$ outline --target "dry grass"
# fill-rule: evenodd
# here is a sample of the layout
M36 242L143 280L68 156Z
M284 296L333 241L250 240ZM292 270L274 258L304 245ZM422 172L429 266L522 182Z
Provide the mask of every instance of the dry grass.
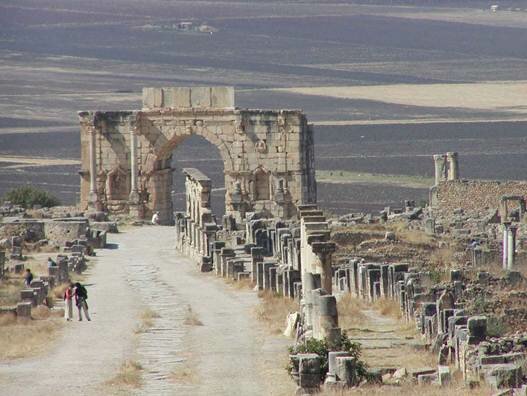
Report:
M34 308L32 308L31 313L32 318L36 320L43 320L47 319L51 316L51 312L49 308L45 306L41 305L38 306Z
M193 326L203 326L203 324L199 318L199 317L196 312L195 313L189 305L185 314L185 318L183 323L186 325Z
M149 329L153 327L155 319L160 317L160 315L156 312L149 308L146 308L141 314L140 318L141 322L140 325L133 331L137 334L146 332Z
M396 234L397 240L405 242L412 245L423 246L427 247L434 244L434 240L431 236L427 235L424 231L418 230L409 229L407 224L403 222L388 225L388 228Z
M0 315L0 333L3 335L0 338L0 360L16 359L35 355L44 351L55 339L59 331L63 324L62 320L56 317L50 317L49 309L46 314L40 310L35 310L35 316L46 316L48 320L28 320L20 321L13 315Z
M2 327L16 324L17 320L16 314L9 312L1 314L0 315L0 327Z
M432 253L430 257L430 261L432 265L435 269L442 270L446 270L452 267L455 262L454 253L455 255L455 250L449 247L446 247L437 249Z
M363 357L367 363L374 367L404 367L409 370L427 367L436 367L437 363L437 358L434 354L427 351L422 347L418 348L410 345L406 345L402 346L395 346L391 349L388 350L384 349L364 349ZM415 327L412 332L415 334ZM397 329L395 332L400 333Z
M16 305L20 300L20 290L25 289L24 283L22 278L12 277L6 280L5 280L0 283L0 306L9 306Z
M42 255L37 255L37 258L31 255L27 255L24 264L25 268L29 268L35 277L43 276L48 275L47 257L38 257Z
M383 298L379 298L381 299L376 300L374 304L375 309L376 309L383 315L392 317L397 319L401 319L402 315L401 310L399 305L396 301L389 299Z
M132 360L126 360L121 366L118 373L112 379L107 382L108 385L114 387L125 387L138 388L142 386L142 372L143 368L139 362Z
M64 294L68 286L67 282L56 286L51 290L51 296L59 300L61 300L64 298Z
M187 367L181 366L176 369L170 373L169 380L174 383L183 384L196 384L198 381L198 376L194 371Z
M339 318L339 323L340 327L344 330L348 330L353 327L363 324L366 318L363 312L362 312L365 307L365 303L360 299L354 297L349 293L344 295L338 300L337 305L338 312Z
M286 326L287 315L298 311L298 304L292 299L285 297L279 296L269 291L263 291L258 294L260 300L258 305L255 310L256 318L264 323L269 329L272 334L281 334L284 330Z
M239 281L237 281L230 279L226 279L226 283L238 290L251 290L254 288L255 284L249 279L246 278Z

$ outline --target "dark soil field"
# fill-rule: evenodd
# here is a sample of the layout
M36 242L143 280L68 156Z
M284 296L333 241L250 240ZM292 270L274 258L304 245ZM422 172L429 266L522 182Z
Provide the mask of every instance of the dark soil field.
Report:
M80 155L77 110L140 109L143 86L235 85L237 106L255 108L301 108L316 126L316 161L317 169L385 174L433 176L432 154L458 150L462 175L467 178L524 179L527 149L527 106L520 102L515 107L500 105L500 92L495 102L474 106L454 106L445 101L434 105L394 103L389 101L334 97L330 94L313 96L273 89L303 87L335 87L440 84L448 91L448 85L460 83L523 82L527 80L527 13L507 12L490 13L483 1L469 4L471 8L366 6L341 1L337 3L177 1L101 0L5 0L0 3L0 194L21 183L32 183L56 193L66 204L78 200L78 167L74 165L46 166L19 166L12 162L3 162L1 156L46 157L78 160ZM377 210L387 205L400 205L403 199L427 199L427 189L375 184L326 183L319 185L319 203L341 214L351 210ZM216 212L221 213L223 175L217 150L200 139L189 139L174 151L175 182L174 197L176 207L181 209L183 184L180 170L184 167L198 167L213 179ZM166 27L187 20L212 26L215 33L180 32Z

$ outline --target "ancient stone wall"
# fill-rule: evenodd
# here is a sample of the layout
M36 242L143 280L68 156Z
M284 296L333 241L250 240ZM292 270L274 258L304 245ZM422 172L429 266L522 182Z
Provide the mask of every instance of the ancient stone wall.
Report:
M186 177L185 183L186 199L186 211L183 213L176 213L176 247L181 251L195 260L202 266L201 270L204 271L211 269L210 256L210 247L215 238L218 228L210 207L211 185L211 181L208 177L198 170L193 168L185 168L183 171Z
M80 112L82 169L81 174L81 209L106 210L111 213L129 213L138 218L150 216L154 211L159 211L162 223L172 221L172 206L170 194L172 190L172 151L185 139L194 134L201 136L218 148L224 163L226 196L226 213L233 216L239 221L249 212L257 211L284 218L288 218L296 214L296 204L316 202L313 138L313 131L302 112L297 110L242 110L234 107L234 90L227 87L199 87L195 88L144 88L143 109L139 111L101 112Z
M521 181L495 181L473 180L454 180L450 181L443 181L431 188L430 202L433 209L434 214L440 217L447 217L452 215L456 209L463 209L465 213L470 214L487 213L491 210L498 210L501 197L505 195L510 195L527 197L527 182Z

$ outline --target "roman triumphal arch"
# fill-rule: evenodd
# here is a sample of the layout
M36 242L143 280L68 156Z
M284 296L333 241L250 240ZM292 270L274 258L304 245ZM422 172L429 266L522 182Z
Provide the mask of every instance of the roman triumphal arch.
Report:
M316 202L316 188L314 164L313 130L300 110L263 110L239 109L234 106L234 89L230 87L173 87L169 88L143 88L143 110L79 112L81 131L81 207L85 210L100 210L115 214L129 214L137 218L145 218L158 210L163 223L172 222L172 151L186 138L193 134L200 135L218 148L224 164L226 196L226 213L241 221L246 212L263 211L273 216L288 218L296 214L296 204Z

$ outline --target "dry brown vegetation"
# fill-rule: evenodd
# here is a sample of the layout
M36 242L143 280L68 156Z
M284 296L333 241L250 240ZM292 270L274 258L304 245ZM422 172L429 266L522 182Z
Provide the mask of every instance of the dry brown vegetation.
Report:
M2 281L0 285L0 306L12 306L17 304L20 300L20 292L24 287L24 283L22 278L14 277L10 278Z
M140 319L141 321L139 326L135 329L135 333L143 333L145 332L149 329L153 327L155 318L159 318L160 316L158 313L149 308L146 308L141 314Z
M33 356L44 351L56 337L59 330L62 326L62 320L56 316L59 314L51 314L46 307L41 307L33 310L32 314L35 319L46 319L44 320L17 320L15 314L6 314L0 315L0 333L3 335L0 338L0 360L15 359L29 356Z
M430 262L433 268L444 270L448 269L452 267L453 263L455 263L455 259L454 255L455 253L454 249L448 247L444 247L435 250L430 256Z
M381 299L376 300L374 304L375 309L376 309L383 315L392 317L400 320L402 316L400 307L398 303L394 300L383 298L379 298Z
M396 239L410 244L419 246L424 247L428 247L434 242L432 238L424 233L423 231L410 229L407 228L406 224L403 223L395 224L391 227L390 227L396 235Z
M344 295L338 300L337 305L338 312L339 316L339 323L340 327L344 330L348 330L353 327L363 324L366 318L363 312L362 312L365 307L365 303L360 299L354 297L349 293Z
M67 283L63 283L58 285L51 290L51 294L54 298L59 299L59 300L64 298L64 294L68 286L68 284Z
M137 388L141 387L142 383L142 372L143 368L139 362L132 360L126 360L121 366L118 373L112 379L107 382L107 385L114 387L126 387Z
M238 281L237 281L230 279L226 279L226 283L238 290L240 290L253 289L255 285L250 279L245 278Z
M260 300L255 310L255 314L258 320L262 321L269 329L272 334L279 334L283 332L287 324L286 321L288 314L298 311L298 304L292 299L278 295L269 291L262 291L258 293Z
M191 369L182 365L170 373L169 380L172 382L182 384L194 384L198 382L198 378L196 372Z
M183 323L186 325L195 326L203 326L203 324L199 318L199 317L196 312L195 313L189 305L185 314L185 318Z

